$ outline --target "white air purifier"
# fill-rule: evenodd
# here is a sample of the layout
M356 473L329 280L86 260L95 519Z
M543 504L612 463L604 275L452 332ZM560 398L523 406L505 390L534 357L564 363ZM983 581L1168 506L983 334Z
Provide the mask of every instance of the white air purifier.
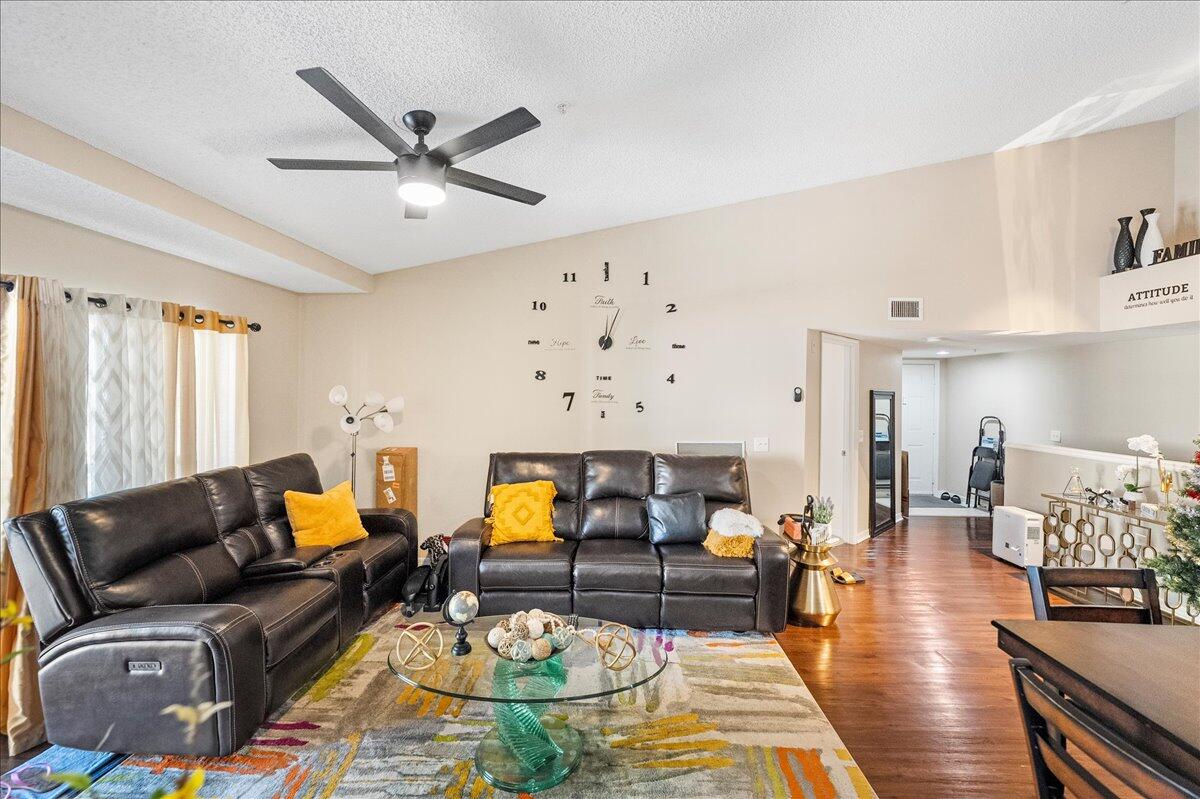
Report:
M1020 567L1043 566L1043 548L1044 542L1042 528L1043 516L1014 506L1000 506L995 509L993 516L993 555Z

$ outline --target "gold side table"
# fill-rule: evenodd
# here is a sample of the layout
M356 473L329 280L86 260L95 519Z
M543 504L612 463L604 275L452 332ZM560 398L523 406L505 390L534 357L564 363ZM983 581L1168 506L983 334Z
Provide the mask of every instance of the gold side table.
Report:
M831 553L832 548L842 543L839 539L833 538L818 545L805 544L792 541L793 548L791 558L793 566L789 581L790 602L788 620L791 624L815 627L825 627L834 623L841 610L829 569L839 562Z

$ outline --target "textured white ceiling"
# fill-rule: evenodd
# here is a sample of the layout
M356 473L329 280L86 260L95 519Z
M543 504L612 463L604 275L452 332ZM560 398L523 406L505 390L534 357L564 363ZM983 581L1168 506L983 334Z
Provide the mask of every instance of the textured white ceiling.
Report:
M664 3L2 2L0 99L22 112L369 272L383 271L997 150L1007 144L1126 125L1174 115L1196 104L1196 35L1199 5L1192 2L832 3ZM533 208L454 187L426 222L404 221L391 174L280 172L266 162L268 156L381 159L387 152L294 75L296 68L325 66L386 120L418 106L439 114L433 145L523 104L542 120L541 128L463 163L468 169L544 192L549 198ZM1102 114L1079 114L1116 87L1134 101L1104 103Z
M354 287L155 207L148 205L6 148L0 148L0 201L144 246L203 263L225 271L298 292L338 293L357 291Z

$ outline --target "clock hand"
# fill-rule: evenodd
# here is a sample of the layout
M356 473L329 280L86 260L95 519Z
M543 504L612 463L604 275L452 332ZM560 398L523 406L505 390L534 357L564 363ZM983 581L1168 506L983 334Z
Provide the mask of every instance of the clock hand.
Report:
M611 335L612 330L615 329L615 325L620 312L620 308L618 308L612 319L612 322L605 335Z

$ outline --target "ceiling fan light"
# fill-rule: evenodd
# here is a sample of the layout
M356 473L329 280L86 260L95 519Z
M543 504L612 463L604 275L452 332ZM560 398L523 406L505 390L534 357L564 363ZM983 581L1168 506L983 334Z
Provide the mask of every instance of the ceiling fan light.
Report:
M426 207L438 205L445 201L446 194L444 189L433 184L413 180L402 184L398 188L399 196L407 203L419 206Z
M416 157L407 157L398 160L397 169L399 183L398 192L401 198L407 203L424 207L441 204L445 199L446 166L432 158L423 155Z

